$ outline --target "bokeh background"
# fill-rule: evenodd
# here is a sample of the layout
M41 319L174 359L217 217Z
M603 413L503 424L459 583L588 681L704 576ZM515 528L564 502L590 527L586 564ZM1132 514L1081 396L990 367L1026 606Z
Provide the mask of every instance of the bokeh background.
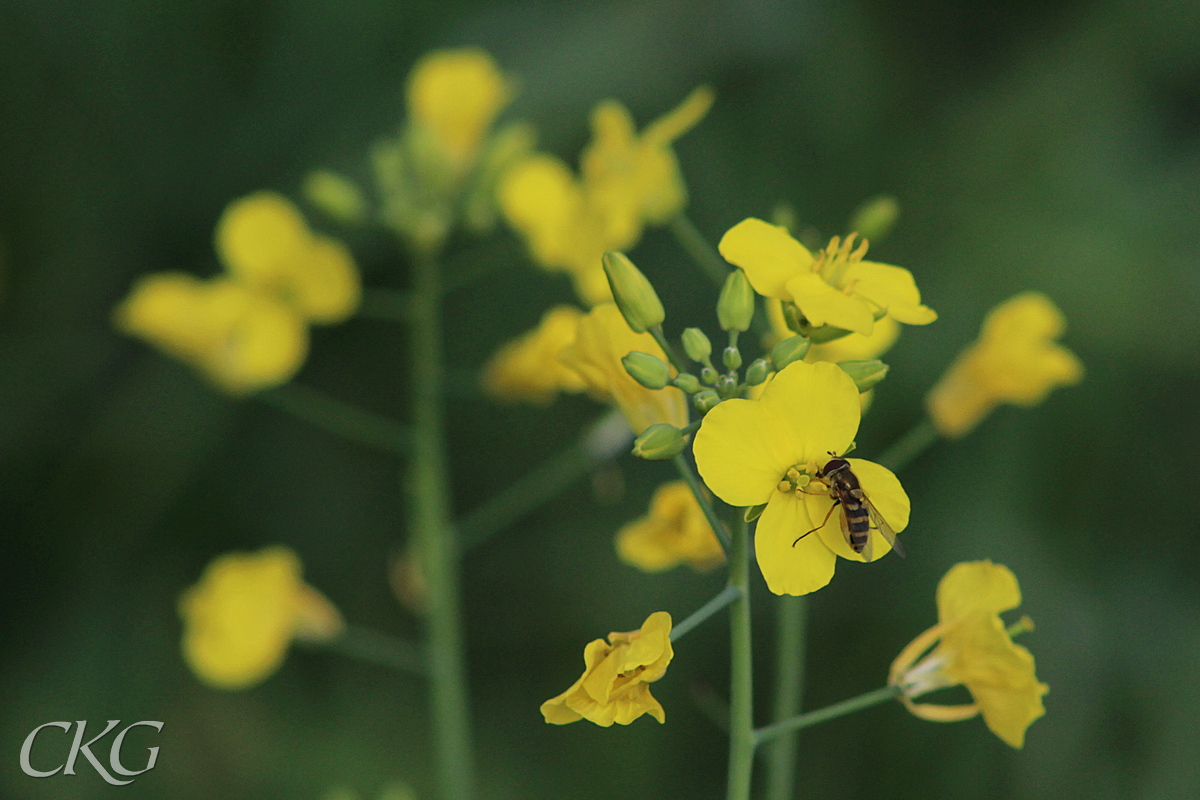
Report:
M1174 2L784 2L777 0L520 3L275 2L6 0L0 4L0 611L0 796L16 798L316 798L341 785L372 799L386 782L403 779L424 799L434 797L421 682L321 652L295 650L279 674L250 692L222 693L200 686L179 660L176 597L217 553L283 541L302 554L308 576L354 620L410 636L420 625L389 593L384 564L405 537L398 462L309 427L258 401L222 398L190 372L111 330L109 312L139 274L168 268L213 273L212 226L227 201L263 187L295 195L305 171L323 165L366 180L366 148L400 121L404 75L420 53L439 46L483 45L522 85L508 116L535 122L543 148L575 162L596 100L619 97L643 124L707 81L719 97L711 115L677 147L691 193L690 215L713 242L733 223L789 202L802 222L835 234L863 198L888 191L902 202L901 225L873 255L911 268L940 321L904 333L858 441L863 457L877 453L920 417L922 395L995 303L1027 287L1048 292L1071 320L1065 341L1087 364L1087 380L1032 411L1001 410L965 441L937 446L901 474L915 506L904 560L841 566L835 582L812 597L807 708L879 687L898 648L933 622L935 582L953 562L988 557L1015 570L1038 629L1024 638L1052 691L1022 753L1009 750L978 721L935 726L890 703L802 734L799 796L830 798L1180 798L1200 795L1200 543L1196 405L1200 375L1200 5ZM669 719L619 728L545 726L537 707L577 678L585 642L665 608L679 619L720 589L721 574L642 575L615 560L612 533L637 514L670 468L622 457L466 557L464 581L481 798L723 797L725 739L694 702L696 692L726 690L725 622L715 621L682 641L667 677L654 686ZM455 243L448 269L497 268L448 298L448 345L456 380L450 418L456 510L465 512L565 446L601 409L580 397L544 409L498 408L474 391L470 377L498 342L532 326L548 303L571 299L567 281L532 270L509 232ZM110 788L85 766L75 778L28 779L16 765L21 742L34 726L52 720L165 720L158 766L128 787ZM318 334L300 382L398 419L407 413L405 330L387 322L358 320ZM669 327L715 326L712 292L661 229L632 253L666 298ZM404 288L408 271L384 236L350 236L370 285ZM773 600L755 575L760 721L768 710Z

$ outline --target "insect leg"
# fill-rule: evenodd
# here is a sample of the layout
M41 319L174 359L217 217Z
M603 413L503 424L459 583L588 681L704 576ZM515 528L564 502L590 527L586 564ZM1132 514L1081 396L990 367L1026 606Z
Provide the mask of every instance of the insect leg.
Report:
M829 511L821 524L796 538L796 539L793 543L793 547L803 538L812 533L822 528L828 521L834 510L840 504L840 500L834 498L834 500Z

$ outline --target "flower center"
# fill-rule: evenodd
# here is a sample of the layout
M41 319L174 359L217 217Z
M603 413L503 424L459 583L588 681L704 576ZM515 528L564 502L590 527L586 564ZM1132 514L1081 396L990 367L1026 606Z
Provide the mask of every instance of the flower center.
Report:
M805 493L804 489L810 484L811 480L807 467L797 464L789 468L782 477L777 486L778 491L787 494L794 494L798 499Z
M865 238L860 240L856 249L855 244L856 233L852 233L843 242L837 235L831 239L828 246L819 252L812 266L813 271L818 273L825 282L837 289L844 289L845 274L851 266L861 261L868 249L868 242Z

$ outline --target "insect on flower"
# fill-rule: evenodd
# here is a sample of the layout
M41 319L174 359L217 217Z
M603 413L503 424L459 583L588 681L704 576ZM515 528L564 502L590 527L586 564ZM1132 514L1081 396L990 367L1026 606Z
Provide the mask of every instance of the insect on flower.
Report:
M870 501L853 472L848 460L830 453L833 457L815 473L815 478L827 486L833 503L822 524L798 537L793 543L793 547L803 538L823 527L833 512L841 506L840 518L842 531L851 549L863 556L866 561L872 561L870 534L872 528L876 529L902 558L905 554L891 527Z

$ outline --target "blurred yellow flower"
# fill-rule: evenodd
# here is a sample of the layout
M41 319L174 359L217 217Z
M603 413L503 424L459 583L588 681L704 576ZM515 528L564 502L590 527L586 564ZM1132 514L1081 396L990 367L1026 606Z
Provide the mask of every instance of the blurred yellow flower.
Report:
M1030 407L1043 401L1053 388L1079 383L1084 373L1083 365L1072 352L1053 341L1065 331L1066 319L1049 298L1039 292L1027 291L1013 297L994 308L985 319L980 337L959 356L927 396L926 403L931 419L944 437L959 437L969 432L1001 402Z
M228 277L202 281L188 274L167 272L143 276L115 312L115 323L120 330L143 339L164 352L194 366L222 390L239 396L286 382L297 372L307 354L308 338L305 322L291 306L272 296L255 291Z
M235 201L227 206L218 222L215 234L215 248L229 274L249 286L279 297L292 305L309 321L323 323L341 322L357 310L361 297L359 277L352 255L340 241L311 233L300 212L290 200L274 192L261 191Z
M852 379L835 364L799 362L790 364L775 375L758 400L734 399L721 402L704 417L693 446L697 467L706 484L719 497L733 506L767 505L758 520L755 541L757 561L770 590L777 594L803 595L824 587L833 577L837 556L858 561L866 560L848 544L833 497L815 476L834 454L844 454L852 444L860 422L859 393ZM880 465L860 459L847 459L866 496L896 534L908 526L910 501L895 475ZM872 528L869 551L876 560L891 549L889 542Z
M674 481L659 486L652 498L648 515L632 522L621 528L616 537L617 552L622 561L646 572L661 572L684 562L695 570L707 570L725 561L724 552L687 484L683 481Z
M615 303L606 303L597 306L578 321L575 341L560 352L560 360L580 376L588 392L599 401L616 404L635 433L640 433L652 424L666 423L679 427L686 427L688 420L687 397L679 389L669 386L661 390L650 390L638 383L626 372L621 359L632 351L644 352L666 360L665 353L649 333L633 333Z
M489 54L480 48L464 48L432 51L421 58L410 73L407 86L407 102L410 124L420 127L434 139L450 163L459 172L467 170L475 162L484 138L497 115L512 99L512 88Z
M578 297L590 306L613 299L600 262L605 252L630 250L640 239L645 225L662 225L681 211L686 202L686 190L670 143L699 122L712 103L712 91L705 86L694 91L679 107L649 125L638 137L628 111L616 101L604 101L592 111L593 136L582 157L581 177L576 177L562 160L540 152L529 156L510 168L500 182L498 198L502 212L514 230L524 238L536 263L547 269L566 272L572 277Z
M625 726L647 712L661 723L665 721L665 713L658 701L650 694L649 685L663 676L674 654L669 637L672 624L670 615L665 612L655 612L649 616L639 630L625 633L615 632L609 634L608 642L597 638L585 647L585 672L567 691L541 705L541 711L547 723L560 725L586 719L605 728L615 723Z
M1037 681L1033 657L1027 649L1014 643L999 614L1020 605L1021 597L1017 581L1011 570L988 561L957 563L942 579L937 589L938 623L906 646L890 668L889 684L902 688L902 701L916 716L933 721L958 721L981 714L990 731L1015 749L1023 747L1026 729L1045 712L1041 697L1049 691L1047 685ZM962 684L969 690L975 703L960 705L916 704L911 700L933 690ZM1018 624L1027 629L1032 625L1026 620Z
M719 243L719 251L728 262L743 268L758 294L794 303L807 322L815 328L828 326L869 336L873 333L876 319L886 315L904 324L927 324L938 318L934 311L921 304L919 292L909 271L895 266L862 260L868 245L863 239L856 247L853 234L843 241L836 237L815 257L783 228L750 217L728 231Z
M561 362L558 355L575 340L577 326L584 313L571 306L561 305L552 308L543 315L538 327L501 346L485 366L482 379L485 390L494 397L507 401L524 401L544 406L552 402L560 391L579 392L586 387L578 373Z
M232 690L250 687L266 679L281 665L292 638L326 641L339 635L345 626L338 611L324 596L301 580L301 563L293 551L283 546L270 546L256 553L229 553L210 562L199 582L183 593L178 607L184 623L182 648L185 661L200 680L213 687Z

